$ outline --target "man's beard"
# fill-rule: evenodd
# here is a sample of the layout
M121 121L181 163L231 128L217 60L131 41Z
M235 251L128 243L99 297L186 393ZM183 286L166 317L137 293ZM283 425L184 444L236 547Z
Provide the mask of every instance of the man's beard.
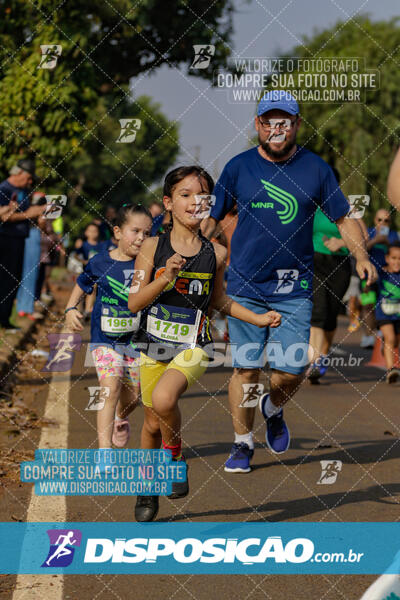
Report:
M278 150L272 148L270 143L266 141L262 141L259 134L258 139L259 143L264 151L270 158L277 159L287 156L296 144L296 139L288 139L282 148Z

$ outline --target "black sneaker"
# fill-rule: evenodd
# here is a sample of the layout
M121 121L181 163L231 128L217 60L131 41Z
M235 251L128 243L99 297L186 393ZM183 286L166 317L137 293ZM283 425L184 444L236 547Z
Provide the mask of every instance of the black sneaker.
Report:
M157 515L159 507L159 496L144 496L138 495L135 508L135 518L137 522L148 522L154 520Z
M171 499L175 499L182 498L188 495L189 491L188 476L188 466L185 459L183 455L177 462L184 462L186 465L186 479L183 481L172 482L172 493L166 497Z
M391 368L393 369L388 370L386 374L386 382L389 384L395 383L399 377L399 370L395 368Z

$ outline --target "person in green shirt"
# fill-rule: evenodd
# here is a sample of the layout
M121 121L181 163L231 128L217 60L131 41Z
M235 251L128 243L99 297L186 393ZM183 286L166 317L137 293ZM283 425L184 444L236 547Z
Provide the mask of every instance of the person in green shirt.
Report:
M342 305L342 299L349 285L351 276L351 265L349 255L349 251L341 237L337 226L318 208L315 214L313 226L314 264L313 295L313 307L311 320L310 343L310 351L309 356L311 364L307 371L306 375L311 382L316 381L325 374L327 367L327 356L331 347L337 325L337 318ZM333 169L337 179L339 185L339 176L337 171Z

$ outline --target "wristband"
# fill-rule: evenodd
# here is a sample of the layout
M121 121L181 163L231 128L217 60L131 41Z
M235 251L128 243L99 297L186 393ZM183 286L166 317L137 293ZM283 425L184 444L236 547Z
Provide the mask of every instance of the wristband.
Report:
M66 313L72 310L78 310L77 306L72 306L74 307L70 307L66 309L65 308L64 314L68 314Z

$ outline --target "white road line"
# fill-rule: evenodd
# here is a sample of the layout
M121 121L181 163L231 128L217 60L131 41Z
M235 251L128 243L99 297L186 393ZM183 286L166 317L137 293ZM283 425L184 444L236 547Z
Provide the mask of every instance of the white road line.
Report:
M50 385L50 389L45 408L44 417L57 421L58 427L43 427L41 434L38 449L53 448L67 448L69 419L68 406L70 383L70 372L61 374L53 373ZM18 575L12 600L63 600L63 575L51 575L51 568L46 575ZM33 485L26 520L28 522L65 522L67 514L66 496L35 496Z

